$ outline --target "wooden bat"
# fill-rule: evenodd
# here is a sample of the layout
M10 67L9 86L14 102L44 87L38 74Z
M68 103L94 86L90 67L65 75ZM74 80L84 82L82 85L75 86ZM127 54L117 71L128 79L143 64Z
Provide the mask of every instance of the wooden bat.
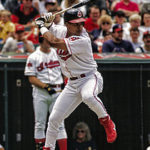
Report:
M61 11L54 14L55 16L58 15L62 14L67 11L73 8L79 8L80 7L88 4L92 1L95 1L93 0L85 0L85 1L77 3L78 4L72 5L72 6L65 9Z

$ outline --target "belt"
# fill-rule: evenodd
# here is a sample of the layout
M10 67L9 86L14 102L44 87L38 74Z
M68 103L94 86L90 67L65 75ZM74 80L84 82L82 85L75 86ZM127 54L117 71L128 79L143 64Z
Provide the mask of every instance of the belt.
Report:
M78 76L80 77L71 77L70 80L76 80L77 79L86 77L86 75L85 74L81 74L81 75Z
M61 86L61 84L53 85L50 84L50 87L53 88L60 88Z

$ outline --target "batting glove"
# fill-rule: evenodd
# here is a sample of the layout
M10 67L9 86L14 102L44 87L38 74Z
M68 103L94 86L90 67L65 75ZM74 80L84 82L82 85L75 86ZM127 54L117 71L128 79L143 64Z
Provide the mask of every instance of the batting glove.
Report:
M46 89L50 96L51 95L53 94L56 93L56 90L52 88L51 87L48 83L45 88L44 86L44 89Z
M51 23L51 25L55 18L55 14L54 16L51 12L47 13L43 13L45 14L42 16L44 18L46 23Z
M35 20L35 24L37 25L39 29L45 26L45 24L44 26L45 22L44 18L40 17Z

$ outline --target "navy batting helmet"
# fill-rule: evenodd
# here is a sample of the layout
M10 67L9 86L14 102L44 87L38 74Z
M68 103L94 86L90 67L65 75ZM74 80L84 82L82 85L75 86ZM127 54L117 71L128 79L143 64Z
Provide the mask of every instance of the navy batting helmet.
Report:
M67 11L64 13L64 22L76 23L85 22L86 20L83 15L82 11L78 9L71 9Z

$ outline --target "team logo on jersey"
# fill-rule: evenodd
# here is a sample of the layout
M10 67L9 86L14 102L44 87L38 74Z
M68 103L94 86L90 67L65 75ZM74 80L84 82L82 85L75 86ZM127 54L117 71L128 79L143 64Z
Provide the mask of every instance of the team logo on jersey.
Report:
M59 61L51 61L48 63L44 62L46 63L42 62L41 62L39 66L37 68L38 71L41 71L46 68L50 68L50 69L60 66Z
M32 67L32 63L29 62L27 65L28 67Z
M77 15L79 18L83 16L82 12L80 11L78 11Z
M65 61L69 58L71 57L71 56L68 51L60 50L62 49L57 49L57 53L61 59Z

